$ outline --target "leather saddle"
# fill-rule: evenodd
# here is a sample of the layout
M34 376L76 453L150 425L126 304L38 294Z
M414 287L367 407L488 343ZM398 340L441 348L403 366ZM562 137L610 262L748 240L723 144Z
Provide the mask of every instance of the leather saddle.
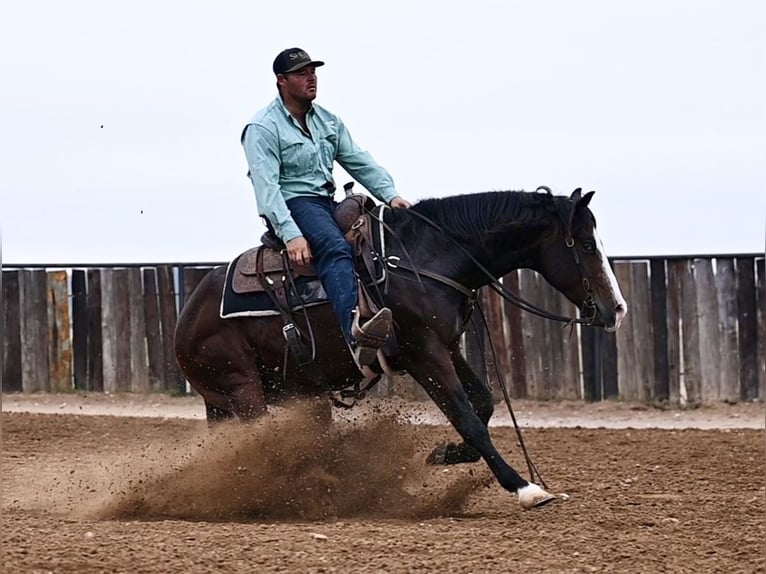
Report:
M267 231L261 238L261 244L242 253L237 260L232 276L232 289L239 294L258 292L272 293L286 288L286 283L299 277L317 277L317 272L313 265L298 266L291 264L287 256L284 243L271 231ZM375 207L374 201L366 195L350 193L351 185L346 184L345 188L348 195L335 209L333 216L357 255L361 254L360 244L366 239L371 241L369 218L367 213Z

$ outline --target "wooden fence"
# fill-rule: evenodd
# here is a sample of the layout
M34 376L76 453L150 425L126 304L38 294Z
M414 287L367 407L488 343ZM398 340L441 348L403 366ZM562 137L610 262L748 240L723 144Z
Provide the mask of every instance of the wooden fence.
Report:
M497 371L504 377L513 398L598 400L609 399L697 404L706 401L763 400L766 396L766 282L762 255L628 258L612 262L630 310L621 328L614 334L586 327L562 328L561 324L524 313L489 290L481 294L481 303L495 351L484 364L479 349L490 349L487 338L470 332L465 338L465 350L474 368L488 374L499 396ZM173 333L178 311L201 279L215 264L137 265L124 266L85 265L4 267L2 275L4 335L2 388L4 392L73 391L138 392L157 391L185 394L189 389L176 364L173 352ZM558 314L573 316L577 310L535 273L524 270L502 278L505 285L534 304ZM422 396L408 383L387 380L378 393Z

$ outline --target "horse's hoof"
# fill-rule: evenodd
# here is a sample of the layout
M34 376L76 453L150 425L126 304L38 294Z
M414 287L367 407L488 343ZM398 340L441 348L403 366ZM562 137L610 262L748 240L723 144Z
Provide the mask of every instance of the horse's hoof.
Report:
M437 447L430 453L426 459L426 463L430 465L446 465L446 458L447 444L444 444Z
M527 486L520 488L517 492L520 504L524 510L530 510L530 509L543 506L557 499L558 497L546 491L536 484L530 482Z

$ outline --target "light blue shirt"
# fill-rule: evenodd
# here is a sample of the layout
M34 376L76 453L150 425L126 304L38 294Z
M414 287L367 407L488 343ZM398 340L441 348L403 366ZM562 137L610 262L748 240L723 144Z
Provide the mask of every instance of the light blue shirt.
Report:
M285 201L295 197L304 196L332 197L334 193L333 162L336 161L379 200L388 203L398 195L390 174L375 162L371 155L357 146L340 118L318 105L312 105L306 116L306 122L310 133L306 133L292 116L279 96L265 108L257 113L244 129L241 138L249 168L248 176L253 184L259 213L268 218L280 238L285 242L302 235L290 214Z

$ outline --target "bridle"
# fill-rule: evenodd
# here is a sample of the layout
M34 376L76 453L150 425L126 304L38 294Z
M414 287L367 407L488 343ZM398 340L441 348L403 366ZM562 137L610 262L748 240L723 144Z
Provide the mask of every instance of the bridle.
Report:
M451 241L454 246L461 250L489 281L488 286L506 300L523 310L546 319L564 323L564 327L572 328L577 324L589 326L594 324L597 313L591 285L592 276L584 265L576 248L574 239L571 233L571 223L564 223L566 231L565 246L572 251L575 263L578 269L586 296L581 308L582 316L578 318L568 317L552 313L531 303L509 290L462 245L445 231L442 227L426 216L414 210L410 209L407 214L417 217ZM392 269L401 269L425 276L440 282L468 296L472 302L476 300L476 290L465 286L453 279L432 271L417 268L408 256L409 263L402 262L401 258L397 256L386 256L385 263ZM545 190L551 193L549 188L541 186L535 191ZM382 215L378 220L383 223ZM586 310L590 313L585 314Z

